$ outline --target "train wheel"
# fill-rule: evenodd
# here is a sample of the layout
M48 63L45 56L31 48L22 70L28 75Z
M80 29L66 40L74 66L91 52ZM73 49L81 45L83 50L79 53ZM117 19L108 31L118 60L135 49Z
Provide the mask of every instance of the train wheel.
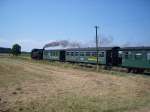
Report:
M132 70L132 68L128 68L128 72L129 74Z

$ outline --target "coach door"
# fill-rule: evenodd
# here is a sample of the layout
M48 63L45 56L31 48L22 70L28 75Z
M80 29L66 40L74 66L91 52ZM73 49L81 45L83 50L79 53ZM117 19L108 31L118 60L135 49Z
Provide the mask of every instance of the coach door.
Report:
M65 61L65 51L60 51L60 61Z
M112 48L112 65L115 66L119 65L120 64L119 55L119 49L121 48L117 47L113 47L115 48Z
M112 64L112 53L109 49L107 52L106 50L106 64L107 66L111 66Z

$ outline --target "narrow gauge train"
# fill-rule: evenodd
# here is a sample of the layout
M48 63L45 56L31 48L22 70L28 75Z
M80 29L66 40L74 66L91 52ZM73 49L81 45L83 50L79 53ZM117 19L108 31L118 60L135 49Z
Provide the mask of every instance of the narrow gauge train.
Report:
M126 47L122 48L118 47L100 47L98 50L98 62L100 65L111 66L117 66L127 68L129 72L144 72L145 69L150 69L150 47ZM36 59L41 59L41 57L46 60L54 60L68 62L85 63L92 64L96 64L97 60L97 55L96 48L71 48L73 49L68 49L50 50L43 50L40 49L35 51L38 55L40 54L39 58ZM34 60L35 59L33 55L34 53L34 49L31 54L31 56ZM36 52L40 51L39 52L39 53ZM42 51L42 54L41 52Z

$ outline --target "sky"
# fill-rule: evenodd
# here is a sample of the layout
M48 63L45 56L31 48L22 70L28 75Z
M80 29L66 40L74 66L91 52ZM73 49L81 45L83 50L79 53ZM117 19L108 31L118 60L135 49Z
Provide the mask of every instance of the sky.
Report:
M42 48L45 44L53 41L66 40L83 43L84 44L94 43L95 35L95 30L94 26L97 25L99 26L98 33L100 40L106 41L104 45L100 43L100 46L141 46L150 46L150 0L0 0L0 47L12 47L13 44L17 43L21 45L23 51L29 51L34 48Z

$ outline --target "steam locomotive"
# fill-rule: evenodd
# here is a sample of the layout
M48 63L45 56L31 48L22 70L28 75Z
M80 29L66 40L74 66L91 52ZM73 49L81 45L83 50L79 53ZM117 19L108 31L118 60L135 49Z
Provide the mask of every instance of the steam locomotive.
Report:
M39 59L37 60L43 59L43 53L44 49L32 49L31 54L31 58L34 59Z

